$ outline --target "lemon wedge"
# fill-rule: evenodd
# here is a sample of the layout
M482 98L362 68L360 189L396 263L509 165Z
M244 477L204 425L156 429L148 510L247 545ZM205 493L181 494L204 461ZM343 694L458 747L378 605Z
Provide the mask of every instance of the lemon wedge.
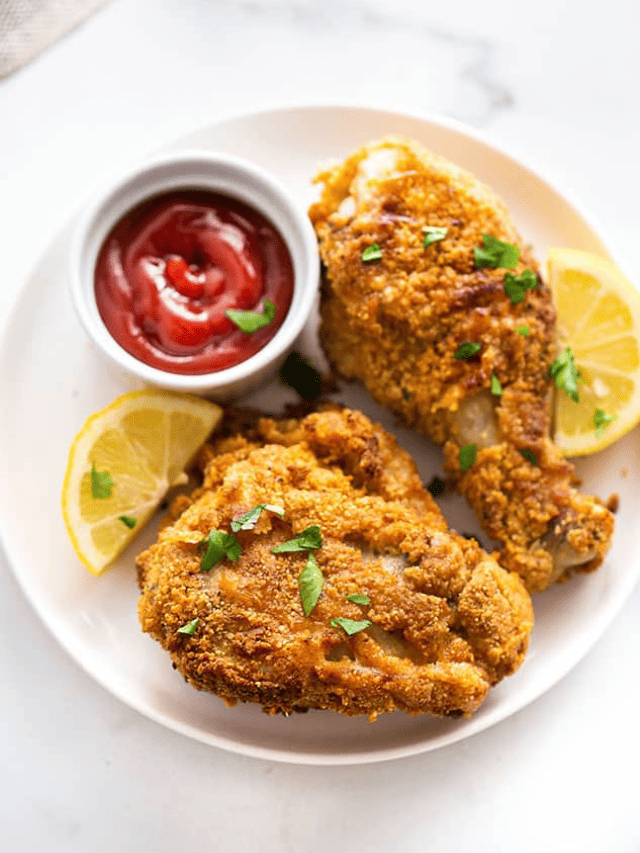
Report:
M571 348L581 379L578 385L579 402L575 402L561 390L555 394L555 442L566 456L585 455L603 449L631 430L640 420L640 293L613 263L587 252L563 248L552 248L547 252L548 278L557 310L559 346Z
M142 389L122 395L108 406L87 419L72 443L62 490L62 512L69 536L79 559L94 574L99 575L111 564L148 520L170 487L186 480L184 469L221 419L222 411L219 406L200 398Z

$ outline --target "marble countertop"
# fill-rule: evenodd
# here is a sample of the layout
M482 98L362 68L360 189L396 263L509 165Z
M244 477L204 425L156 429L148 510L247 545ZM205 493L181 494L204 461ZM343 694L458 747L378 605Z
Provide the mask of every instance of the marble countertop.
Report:
M28 272L97 176L221 115L282 103L352 103L454 117L502 144L562 188L593 216L618 262L632 279L640 283L637 199L640 195L640 111L638 104L640 10L623 0L603 4L543 0L525 7L501 0L430 5L417 0L126 0L111 0L78 28L0 84L0 224L2 268L0 315L6 318ZM113 853L141 846L148 850L307 851L358 849L404 853L433 850L539 853L632 853L640 850L635 764L640 758L638 653L640 589L635 590L592 651L555 687L509 719L465 741L423 755L364 767L311 767L287 765L228 753L169 731L122 704L75 664L39 621L0 550L0 682L3 686L0 707L0 851L8 853L36 850ZM31 424L34 442L47 441L46 411L40 424Z

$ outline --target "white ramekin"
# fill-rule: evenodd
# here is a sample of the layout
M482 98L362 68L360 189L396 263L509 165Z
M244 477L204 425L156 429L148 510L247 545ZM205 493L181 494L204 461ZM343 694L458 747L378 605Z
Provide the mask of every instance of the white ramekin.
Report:
M232 155L199 151L189 151L148 160L119 176L94 196L80 215L71 242L71 289L74 305L85 331L103 353L118 365L144 382L170 390L205 395L221 402L235 398L257 387L275 374L307 321L315 303L319 281L319 259L316 237L305 210L300 207L281 183L262 168ZM147 365L126 351L114 340L99 314L95 298L94 275L97 256L104 241L113 226L130 210L146 199L167 191L186 188L212 191L236 198L262 213L281 234L290 252L294 274L294 286L292 302L284 322L275 335L262 349L241 363L216 372L194 375L172 373Z

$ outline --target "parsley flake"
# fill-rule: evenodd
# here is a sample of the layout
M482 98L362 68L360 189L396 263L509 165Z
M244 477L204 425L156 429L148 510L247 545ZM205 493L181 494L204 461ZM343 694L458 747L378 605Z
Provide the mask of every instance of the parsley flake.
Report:
M446 484L439 476L434 476L430 482L427 486L427 489L434 498L439 497L445 493L446 488Z
M485 267L510 269L514 269L517 265L520 255L519 246L502 241L488 234L482 234L483 240L484 248L478 247L474 248L474 255L476 268Z
M309 550L315 550L321 547L322 541L320 527L316 525L312 525L304 530L294 538L283 543L271 549L271 553L276 553L299 552Z
M219 530L214 529L209 534L207 538L202 540L201 545L206 545L206 549L201 562L201 572L208 572L224 557L234 562L238 560L241 553L241 547L236 537L229 533Z
M370 262L380 260L382 257L382 251L379 244L375 243L365 248L362 253L361 258L363 262Z
M532 465L538 466L537 458L533 451L527 448L520 448L520 452L523 457L529 461Z
M508 272L505 274L503 284L505 293L510 299L513 304L519 304L524 300L526 291L534 288L538 285L538 280L535 274L529 269L525 269L519 276Z
M275 318L276 312L276 305L270 300L265 300L263 313L243 310L230 309L225 312L227 317L243 332L249 334L255 333L258 330L271 324Z
M494 373L491 377L491 381L490 390L492 395L497 396L502 396L503 390L501 384L498 378Z
M469 470L476 460L477 452L477 446L474 442L473 444L466 445L460 448L459 455L459 460L462 471L465 472Z
M364 606L368 606L370 603L369 597L365 594L355 593L347 596L347 600L353 603Z
M303 609L305 616L309 616L316 605L322 589L323 581L323 576L321 571L313 554L309 554L305 565L299 577L298 584Z
M130 529L133 529L137 523L137 519L126 515L118 516L118 520L122 522L124 525Z
M423 246L425 249L435 242L441 241L446 237L448 229L446 227L430 226L426 226L422 229L425 234L423 242Z
M95 465L92 464L91 471L91 494L93 499L106 499L110 497L112 493L114 484L109 472L105 471L100 472L96 470Z
M284 510L282 507L263 503L256 506L244 514L232 520L230 525L233 532L246 531L254 529L263 511L267 510L276 514L282 518L284 515Z
M515 328L515 332L520 335L523 336L528 337L530 334L530 330L528 325L520 325Z
M311 362L297 352L291 352L287 357L279 373L280 378L283 383L294 390L305 400L312 400L317 398L323 390L323 381L320 373Z
M600 438L606 428L613 420L617 419L617 415L608 415L603 409L597 408L595 409L593 421L596 428L596 437Z
M177 633L182 635L193 636L198 625L199 621L199 617L197 617L183 625L177 629Z
M367 619L358 621L340 617L335 617L330 620L330 625L334 627L343 629L345 633L351 636L362 631L371 626L372 622Z
M549 372L550 377L553 378L558 389L564 389L569 397L575 402L579 402L578 382L581 380L580 374L575 364L574 355L569 347L566 347L552 363Z
M468 341L461 343L454 354L454 358L461 360L467 360L478 352L481 348L481 344Z

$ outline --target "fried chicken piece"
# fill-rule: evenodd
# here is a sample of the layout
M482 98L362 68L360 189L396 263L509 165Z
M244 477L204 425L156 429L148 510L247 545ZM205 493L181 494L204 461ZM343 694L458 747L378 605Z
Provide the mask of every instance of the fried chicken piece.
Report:
M203 487L173 507L172 521L137 561L140 588L139 614L142 627L170 653L175 666L194 687L215 692L231 705L238 700L260 703L268 713L328 708L349 716L365 714L372 718L398 708L411 714L469 715L479 706L491 686L517 669L526 653L533 617L530 599L519 577L500 568L476 543L448 530L445 520L422 485L413 461L393 438L359 412L334 408L299 419L260 418L245 426L244 433L221 436L200 455L205 466ZM265 508L255 528L236 533L242 550L236 562L224 558L210 572L203 572L200 543L213 530L230 531L230 522L262 503L283 508L284 516ZM316 524L321 528L322 545L312 552L323 575L323 587L315 608L305 616L298 580L311 552L273 554L271 549ZM371 625L350 636L334 619L370 620ZM197 618L193 637L177 630ZM370 603L353 603L348 596L366 595Z
M316 180L324 185L320 200L309 209L318 236L324 272L320 338L333 369L344 378L361 380L377 403L392 409L408 424L444 447L445 469L475 511L486 533L502 546L496 557L504 567L520 573L530 591L539 591L576 570L589 571L601 564L613 534L613 517L600 500L579 494L573 466L563 458L550 439L551 395L549 368L556 354L555 307L529 247L523 243L500 198L469 174L414 142L392 136L357 150L342 164L320 174ZM527 291L522 302L514 304L504 291L505 269L475 268L474 247L482 247L485 234L520 247L520 259L514 275L530 269L537 277L537 285ZM477 445L476 461L465 474L458 454L465 445ZM446 236L425 248L422 239L430 227L446 228ZM480 351L465 360L454 355L464 342L481 344ZM367 264L361 253L375 243L380 247L382 258ZM493 375L502 387L501 397L490 392ZM528 337L517 332L526 325Z

